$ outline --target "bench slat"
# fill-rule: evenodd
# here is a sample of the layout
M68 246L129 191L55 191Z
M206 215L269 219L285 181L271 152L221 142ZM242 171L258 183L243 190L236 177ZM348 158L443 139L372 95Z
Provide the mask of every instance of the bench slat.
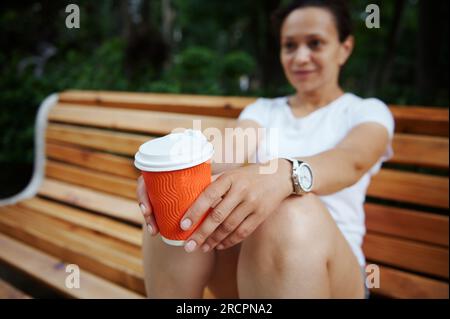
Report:
M59 98L59 102L64 103L94 105L108 107L112 107L158 111L182 113L209 115L228 117L237 117L244 107L254 102L257 98L217 96L205 96L182 94L135 93L125 92L96 92L74 91L68 91L60 94Z
M88 149L84 149L74 146L48 142L46 146L47 156L50 159L54 159L87 168L119 176L126 177L133 179L137 179L140 173L133 165L133 160L129 158L109 154Z
M367 195L379 198L399 201L416 204L442 208L449 208L448 187L449 189L448 177L435 176L401 171L390 169L382 169L378 174L373 177L367 191Z
M449 299L449 287L448 283L424 277L398 270L387 267L380 266L380 287L371 289L371 293L391 298L424 298L445 299Z
M430 213L401 208L370 203L366 203L365 206L367 231L379 233L406 239L419 241L449 247L449 217Z
M448 279L449 275L449 259L448 248L444 248L391 237L376 234L368 233L364 239L363 249L368 260L378 262L407 270L419 272Z
M142 135L109 131L105 130L81 127L70 125L64 125L49 123L46 133L47 141L63 142L90 148L128 155L134 155L141 144L151 139L153 137Z
M41 187L38 193L43 196L67 203L68 204L90 210L109 216L127 221L140 226L144 221L136 200L131 200L97 191L87 188L78 186L48 178L46 178L43 182Z
M230 96L215 96L188 94L158 93L126 92L100 91L82 91L73 90L60 93L59 98L59 102L70 103L82 103L108 106L118 104L124 105L128 107L135 105L143 105L151 107L151 105L165 105L169 106L173 105L186 107L193 106L201 108L207 107L222 108L236 108L241 110L250 103L254 102L258 98L252 97Z
M437 168L448 169L449 165L449 142L448 138L442 137L435 137L415 135L397 134L394 137L393 143L394 155L390 162L394 163L415 165L427 167L433 167Z
M66 164L60 163L50 160L46 161L46 176L73 184L83 186L102 191L115 195L123 196L135 200L136 198L136 188L137 184L136 180L112 175L107 173L102 173Z
M4 235L0 233L0 259L15 268L40 281L54 289L70 297L81 298L142 298L142 295L136 293L112 283L104 279L94 275L82 268L80 270L82 278L82 282L79 289L70 289L65 286L65 281L68 274L65 271L67 264L62 262L58 259L51 256Z
M17 206L26 210L32 210L64 221L71 224L86 228L91 230L137 246L140 246L142 242L142 233L141 229L100 215L93 214L89 212L45 199L39 197L35 197L28 200L23 201L17 204Z
M405 107L397 106L392 106L390 109L395 119L396 125L396 132L400 132L410 134L419 134L448 137L449 135L449 108L425 107L415 107L409 106Z
M120 156L105 153L89 149L84 149L76 146L60 144L49 142L46 149L48 158L58 160L72 164L106 173L133 179L137 179L140 173L134 166L132 159Z
M235 120L229 120L219 117L182 114L177 113L155 112L136 110L113 109L98 107L87 107L64 104L58 104L50 111L49 118L52 121L56 121L73 124L91 125L97 127L115 129L153 134L166 134L177 128L193 128L193 120L201 120L201 126L202 130L209 127L221 129L227 127L231 127Z

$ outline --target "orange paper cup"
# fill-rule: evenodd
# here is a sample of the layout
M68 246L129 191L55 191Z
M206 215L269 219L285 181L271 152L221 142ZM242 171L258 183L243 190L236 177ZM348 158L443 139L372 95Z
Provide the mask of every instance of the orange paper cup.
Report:
M210 210L206 211L201 220L187 231L182 230L180 226L181 219L189 208L211 181L211 158L213 154L213 148L200 131L187 130L182 133L175 133L143 143L135 156L135 166L141 170L144 178L148 196L152 206L154 215L163 241L171 245L182 246L192 233L198 228Z
M143 175L147 189L147 191L153 210L156 221L162 238L166 243L174 245L183 245L185 241L195 230L201 223L207 214L204 215L200 222L195 225L189 231L185 231L180 228L180 222L185 213L200 194L211 182L211 166L209 161L190 168L166 172L143 172Z

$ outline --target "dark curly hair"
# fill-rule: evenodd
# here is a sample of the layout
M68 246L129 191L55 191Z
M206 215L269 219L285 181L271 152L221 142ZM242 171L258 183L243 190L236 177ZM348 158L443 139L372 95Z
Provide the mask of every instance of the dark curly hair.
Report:
M282 25L287 16L293 11L300 8L311 7L317 7L327 9L334 17L339 37L340 43L346 40L348 36L352 34L352 23L350 13L348 6L348 1L344 0L295 0L288 5L275 11L272 15L271 19L274 33L277 39L280 39Z

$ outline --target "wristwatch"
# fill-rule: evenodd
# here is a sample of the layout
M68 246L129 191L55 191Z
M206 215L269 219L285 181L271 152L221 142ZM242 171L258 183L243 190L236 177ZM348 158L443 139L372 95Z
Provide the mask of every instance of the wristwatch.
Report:
M291 175L294 190L293 193L298 195L302 195L310 192L312 188L313 184L313 174L310 165L305 162L292 158L284 158L292 163L292 177Z

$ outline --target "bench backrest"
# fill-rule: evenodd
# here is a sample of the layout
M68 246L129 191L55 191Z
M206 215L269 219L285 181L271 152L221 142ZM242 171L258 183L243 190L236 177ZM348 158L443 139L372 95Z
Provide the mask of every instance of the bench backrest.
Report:
M202 119L202 129L209 127L225 128L231 124L245 106L253 102L254 98L111 92L66 91L60 94L58 104L51 110L46 135L46 178L39 192L40 195L136 224L142 221L136 206L120 199L135 199L136 179L140 173L133 167L133 156L140 144L151 138L169 133L172 129L181 127L190 128L194 120ZM372 291L377 294L390 297L448 297L448 247L449 243L448 222L448 170L449 164L448 109L436 108L389 106L396 120L396 132L393 143L395 155L372 180L367 193L366 212L367 233L364 243L364 249L368 262L379 265L381 273L380 288ZM95 194L95 190L106 193L111 196Z

